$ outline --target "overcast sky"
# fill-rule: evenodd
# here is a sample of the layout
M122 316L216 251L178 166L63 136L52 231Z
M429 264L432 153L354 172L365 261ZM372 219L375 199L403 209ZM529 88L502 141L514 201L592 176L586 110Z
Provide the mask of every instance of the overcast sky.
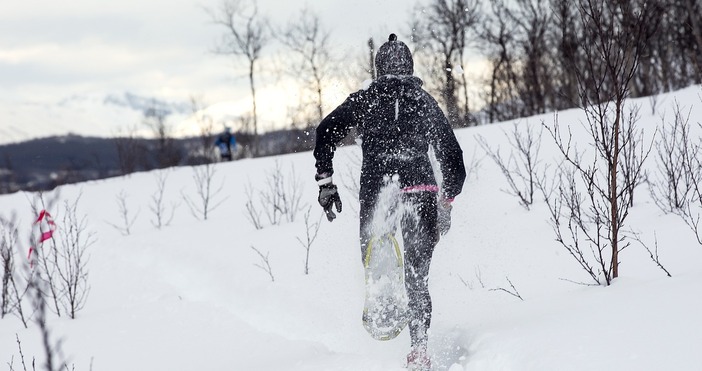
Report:
M234 101L248 99L246 80L236 75L237 63L230 58L210 53L223 31L210 23L204 8L215 8L221 0L3 0L0 4L0 99L5 103L33 101L40 102L56 102L75 94L110 93L124 91L166 99L187 100L189 96L200 96L209 104L225 100ZM258 0L259 11L270 18L272 24L281 25L298 14L305 5L321 16L323 25L330 30L335 52L343 53L362 48L370 35L383 41L391 31L403 37L407 32L411 11L417 2L412 0L326 0L308 1L286 0ZM262 91L276 89L276 86L261 86ZM351 68L345 63L338 65L339 69ZM275 51L270 47L264 54L271 54Z

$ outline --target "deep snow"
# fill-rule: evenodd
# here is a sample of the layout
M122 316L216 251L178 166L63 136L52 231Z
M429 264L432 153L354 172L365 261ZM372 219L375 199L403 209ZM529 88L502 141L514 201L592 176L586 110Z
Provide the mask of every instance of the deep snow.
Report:
M70 365L81 370L402 370L410 341L406 331L388 343L372 340L362 327L363 274L357 242L357 207L351 192L340 184L344 174L357 173L358 147L340 149L334 163L345 209L332 224L321 218L311 152L217 164L215 183L225 182L220 205L205 222L194 218L183 203L181 194L194 195L193 170L187 167L168 170L166 202L182 202L171 225L159 230L151 225L150 196L156 189L155 172L61 187L59 199L73 200L82 192L78 214L85 214L98 240L90 249L89 280L91 288L87 304L75 320L50 316L52 339ZM436 248L430 276L434 313L429 345L436 370L496 371L501 370L702 370L702 318L702 247L678 217L663 214L650 200L645 184L641 186L627 223L649 241L657 236L661 261L673 275L670 279L656 267L644 249L634 244L621 254L621 277L610 287L582 286L569 281L587 282L587 276L554 238L544 203L539 200L529 212L502 190L507 186L503 175L475 141L478 133L496 148L510 149L504 133L511 131L513 122L456 131L467 162L479 161L454 205L452 229ZM257 230L246 218L246 189L251 184L255 192L266 188L277 161L287 179L299 181L303 204L311 206L311 219L323 223L310 252L309 275L304 275L305 251L297 238L305 239L304 214L300 213L295 221ZM36 355L38 368L44 360L36 324L26 329L14 316L0 320L0 363L19 369L18 335L26 361ZM661 114L671 118L673 101L692 110L692 123L702 116L701 90L699 86L651 99L634 100L641 105L641 123L648 133L661 124ZM30 193L0 196L0 215L19 214L20 234L25 236L31 222ZM131 213L138 214L131 235L125 236L109 224L120 224L115 195L124 190ZM576 129L583 113L573 110L558 113L558 122ZM515 121L521 126L554 122L554 113ZM251 246L268 255L275 281L256 265L262 263ZM550 138L544 132L541 158L546 162L556 154ZM512 282L524 301L497 289L510 289ZM588 138L578 137L579 144L586 145ZM16 259L25 259L23 250Z

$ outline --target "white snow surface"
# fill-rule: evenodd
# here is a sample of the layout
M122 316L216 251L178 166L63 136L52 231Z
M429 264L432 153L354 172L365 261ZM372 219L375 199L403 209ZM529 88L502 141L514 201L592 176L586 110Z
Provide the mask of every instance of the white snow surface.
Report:
M364 297L363 274L358 237L357 201L341 181L343 174L358 174L359 147L340 148L334 161L344 211L330 224L317 206L314 161L311 152L216 164L215 184L225 185L218 198L224 202L204 221L194 218L183 203L181 194L195 195L192 168L169 168L165 202L181 202L172 224L158 231L151 223L150 198L156 188L155 172L64 186L57 191L61 200L74 200L82 193L77 212L85 216L98 241L89 248L89 298L75 320L50 314L51 340L67 363L80 370L402 370L410 344L407 330L390 342L376 342L363 330L361 315ZM662 213L651 201L646 184L639 187L627 224L650 243L657 237L660 260L673 275L668 278L636 242L621 253L620 277L610 287L577 285L589 279L572 257L554 239L547 208L540 199L530 211L519 205L517 199L503 191L508 185L503 175L476 142L476 134L506 152L510 148L504 133L512 130L513 122L456 130L467 163L482 159L454 203L452 228L437 246L429 275L434 315L428 344L435 370L461 371L560 370L702 370L702 248L680 218ZM304 211L294 221L271 227L263 214L264 228L257 230L246 218L246 189L265 190L277 161L287 178L298 180L303 204L312 208L310 220L323 223L310 251L309 274L304 274L305 250L297 239L305 240ZM44 361L38 325L32 323L26 330L14 315L0 320L0 369L12 362L20 370L17 336L27 363L35 356L38 368ZM670 119L676 99L684 110L692 109L692 123L702 117L702 88L696 86L652 99L646 98L630 101L641 106L641 123L650 137L664 115ZM0 196L0 215L7 217L16 211L22 237L28 233L33 216L30 207L31 193ZM121 223L115 196L124 190L131 213L138 215L130 235L124 236L110 224ZM558 113L559 124L569 126L583 149L589 142L579 127L584 115L576 109ZM554 113L516 120L520 127L554 123ZM541 159L547 162L557 154L551 138L544 132ZM257 265L262 262L251 246L268 255L275 282ZM495 289L510 289L508 278L524 300ZM25 260L26 250L17 253L18 262ZM652 156L647 167L656 166Z

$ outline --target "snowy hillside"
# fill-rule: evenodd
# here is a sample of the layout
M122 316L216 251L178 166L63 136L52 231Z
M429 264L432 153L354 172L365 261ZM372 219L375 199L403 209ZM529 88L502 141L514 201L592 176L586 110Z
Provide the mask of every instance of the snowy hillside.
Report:
M58 197L72 202L80 194L78 213L85 216L98 241L89 248L89 298L75 320L49 315L53 344L59 341L63 358L77 370L320 370L402 370L409 347L407 331L391 342L373 341L362 327L363 275L357 243L358 208L349 188L358 169L358 147L341 148L335 159L336 178L345 209L332 224L322 219L314 179L314 162L311 152L215 165L214 185L224 184L213 200L221 203L204 222L193 217L182 197L196 198L193 168L168 169L164 204L179 203L172 223L158 231L153 225L154 216L149 206L157 189L158 172L134 174L130 176L62 187ZM505 133L513 129L511 122L456 131L467 163L478 163L454 204L452 229L438 244L429 276L434 312L428 347L436 370L507 371L617 370L621 371L702 370L702 247L679 217L662 213L651 201L646 184L640 186L627 223L647 241L657 239L660 261L673 276L669 279L637 243L621 252L620 278L608 287L573 284L588 281L587 274L555 239L546 205L540 199L528 211L506 192L507 182L497 165L486 157L475 136L480 135L495 148L510 149ZM267 190L276 167L289 183L297 182L304 208L293 221L274 226L261 214L262 229L256 229L248 217L246 201L258 202L258 192ZM0 319L0 363L20 370L18 337L27 363L35 355L39 366L44 361L40 335L35 323L25 329L15 316ZM697 86L653 99L639 99L642 125L650 137L663 115L670 119L676 99L696 124L702 116L701 88ZM0 215L7 217L16 211L22 236L28 234L33 217L30 206L33 194L0 195ZM320 231L309 252L309 274L305 275L306 206L312 207L308 225L321 220ZM558 122L573 128L580 147L589 145L578 129L583 113L572 110L558 113ZM115 227L123 226L116 196L122 192L134 223L128 236ZM520 128L554 123L554 114L517 120ZM557 155L551 138L544 132L540 158L548 162ZM268 256L273 282L255 249ZM16 259L25 261L26 246ZM652 157L646 167L656 167Z

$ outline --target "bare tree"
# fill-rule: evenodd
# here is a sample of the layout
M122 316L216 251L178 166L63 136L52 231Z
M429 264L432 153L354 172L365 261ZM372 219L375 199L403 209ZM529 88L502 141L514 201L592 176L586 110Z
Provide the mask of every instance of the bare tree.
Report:
M146 157L146 150L140 142L136 134L137 129L133 126L124 133L118 133L114 140L117 152L119 169L120 169L122 175L130 174L136 171L140 165L143 165Z
M550 77L552 66L546 35L552 21L552 13L549 8L546 0L516 0L514 8L506 8L506 12L512 22L517 28L517 44L520 50L523 64L520 73L519 95L522 106L521 116L528 116L546 112L546 107L551 107L552 103L548 101L552 94L553 89Z
M434 76L440 81L442 98L446 108L449 121L453 126L466 126L470 122L465 118L470 117L467 91L464 95L463 115L461 115L458 96L459 84L456 80L456 76L462 70L461 66L465 63L465 53L473 37L468 33L478 24L480 17L480 0L433 0L428 7L421 10L421 16L416 18L413 25L413 39L421 49L440 59L436 61L434 71L438 72ZM463 88L467 89L465 75L462 75Z
M18 186L16 174L16 169L15 169L9 153L5 152L3 153L4 161L4 167L0 169L0 194L10 193L16 191Z
M641 174L641 169L647 154L645 147L640 143L632 140L633 128L627 128L636 124L635 120L625 120L624 104L629 95L629 83L637 70L645 35L643 26L653 9L648 8L640 9L638 21L623 28L614 15L627 11L626 4L599 2L595 0L580 0L579 5L580 16L593 43L586 53L587 70L578 71L581 99L586 119L584 127L590 136L594 153L588 155L574 147L571 132L564 136L558 123L547 128L571 170L559 167L561 180L557 201L547 201L552 214L552 222L558 240L576 259L596 283L609 285L619 274L619 253L629 244L624 228L633 195L633 185L638 183L635 178L626 180L623 175L624 166L629 166L632 174ZM588 250L594 254L595 264L589 263ZM636 158L627 158L637 152ZM563 233L564 226L568 230L568 234Z
M224 179L216 189L213 183L215 179L216 169L212 163L193 167L193 178L195 186L195 190L197 197L193 198L181 192L183 198L186 204L189 208L193 216L199 219L207 220L211 213L220 206L227 198L220 198L219 196L224 187Z
M368 59L369 63L368 64L367 71L370 76L370 80L375 80L377 77L377 72L375 68L375 45L373 38L371 37L368 41Z
M143 113L143 122L152 132L156 140L156 148L155 152L157 169L164 168L178 165L182 159L182 155L177 147L173 138L172 129L167 122L169 112L164 109L160 108L154 103L153 106L147 109Z
M256 1L240 0L222 0L217 10L207 10L214 24L222 27L226 30L214 52L218 54L226 55L241 56L245 57L248 65L248 77L252 100L252 110L254 145L253 155L258 155L258 123L255 80L256 64L260 60L262 50L269 40L269 36L266 24L266 19L259 14Z
M516 26L510 21L504 0L490 0L490 12L486 15L482 29L481 34L490 64L489 86L486 99L487 105L488 122L494 122L517 117L520 107L517 101L518 96L517 83L516 58L514 54L516 49L515 40Z
M572 0L550 0L550 4L553 14L553 23L548 32L553 46L556 63L553 65L554 71L550 75L556 85L553 92L554 108L561 109L575 107L578 101L577 78L574 67L580 63L580 51L582 47L579 41L581 34L581 25L577 10L572 5Z
M308 8L303 8L295 21L289 22L285 29L278 33L278 39L300 59L291 71L294 75L302 80L303 86L309 86L315 97L316 118L318 123L323 117L323 84L331 73L333 60L329 48L329 39L330 33L322 26L320 17Z

